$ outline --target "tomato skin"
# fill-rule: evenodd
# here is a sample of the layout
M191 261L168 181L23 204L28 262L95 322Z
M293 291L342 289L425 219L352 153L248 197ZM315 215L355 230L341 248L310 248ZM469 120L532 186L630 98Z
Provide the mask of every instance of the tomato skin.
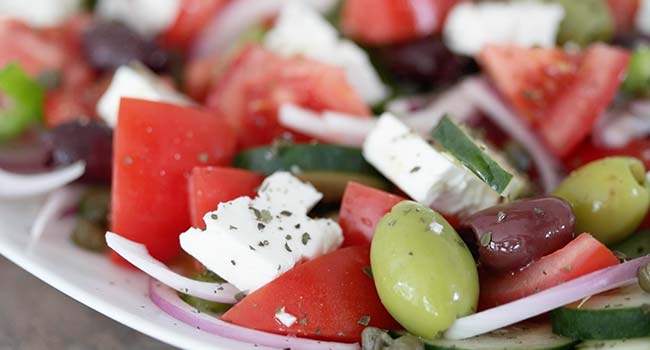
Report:
M194 167L189 178L189 197L192 226L205 229L205 224L202 217L208 212L216 210L218 204L224 202L230 201L243 196L255 197L257 189L264 179L262 175L247 170L224 167L218 167L209 166L205 167Z
M614 18L617 32L627 32L633 30L639 5L639 0L607 0L608 5L613 18Z
M234 152L235 136L227 124L210 114L194 108L144 100L123 98L120 104L118 124L115 130L111 210L112 216L111 229L127 238L146 245L152 255L163 262L174 257L180 252L178 235L190 226L187 181L190 172L196 166L229 164Z
M568 91L550 108L547 118L540 126L540 133L553 153L562 158L570 154L572 150L590 134L598 118L609 105L617 92L626 72L630 57L629 51L601 44L597 44L590 47L586 52L575 79Z
M344 235L343 247L348 246L370 244L377 224L381 218L391 210L394 205L406 199L402 197L354 182L349 182L344 192L341 204L339 219Z
M464 0L424 0L427 6L423 8L415 9L415 1L409 0L346 0L342 12L342 17L340 25L344 33L355 40L368 45L383 45L403 42L432 34L440 31L448 13L452 7ZM426 14L420 13L421 17L433 18L434 23L423 31L417 26L418 16L417 11L426 11Z
M564 158L590 134L597 119L611 102L619 87L626 70L630 55L626 50L596 43L580 54L569 54L557 48L523 48L510 46L488 45L481 52L480 61L497 88L517 111L541 137L551 151L559 158Z
M328 341L351 342L359 342L361 333L366 326L358 323L364 315L369 317L369 326L387 329L402 329L384 308L377 294L373 279L363 271L370 266L369 245L363 245L340 249L295 267L268 284L252 293L234 306L222 316L222 320L246 327L278 334L306 337ZM276 310L282 307L287 312L297 317L298 321L289 328L275 319Z
M227 4L230 0L181 0L179 13L175 21L170 28L161 35L160 40L164 46L183 49L189 47L195 38Z
M206 100L207 107L221 117L226 118L239 133L239 146L243 149L271 143L275 138L288 134L293 135L295 141L308 141L308 137L291 131L281 126L278 120L278 108L284 103L292 103L315 111L330 110L366 117L371 113L368 107L348 83L343 70L339 68L301 57L284 58L256 45L249 45L241 50L229 63L212 88Z
M507 303L539 292L584 275L620 263L614 255L608 248L587 233L583 233L570 242L564 247L544 257L518 272L513 273L497 274L483 270L480 271L480 283L481 291L479 301L479 309L485 309Z

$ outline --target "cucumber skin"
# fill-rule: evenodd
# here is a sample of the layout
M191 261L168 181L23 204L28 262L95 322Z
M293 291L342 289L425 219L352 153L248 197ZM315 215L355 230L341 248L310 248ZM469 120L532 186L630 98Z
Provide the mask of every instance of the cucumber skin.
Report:
M611 247L612 250L621 252L625 255L627 259L632 259L644 256L650 253L650 230L643 230L645 231L640 231L633 234L621 242L616 244Z
M441 346L429 344L425 344L424 349L427 350L473 350L470 348L465 348L457 346ZM579 342L577 341L554 347L540 348L528 348L531 350L571 350L575 349L575 345ZM498 347L490 350L509 350L511 349L506 347L498 348ZM521 349L524 349L526 344L522 344Z
M551 316L553 331L554 333L576 339L586 339L609 340L645 337L650 335L650 310L645 310L640 307L638 308L612 309L590 310L578 310L571 308L560 308L552 311Z
M303 171L333 171L366 174L383 178L363 157L360 148L323 144L291 144L282 146L267 146L250 149L237 154L234 159L233 166L246 169L268 175L280 170L291 171L293 166L297 166Z

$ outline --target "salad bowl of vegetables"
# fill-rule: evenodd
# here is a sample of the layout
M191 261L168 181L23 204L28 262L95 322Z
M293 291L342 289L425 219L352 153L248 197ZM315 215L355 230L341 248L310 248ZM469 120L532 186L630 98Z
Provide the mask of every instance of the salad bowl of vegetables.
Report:
M0 253L64 293L122 323L182 349L528 349L650 349L650 0L610 1L317 0L299 1L198 0L63 2L41 0L37 11L12 1L0 5Z

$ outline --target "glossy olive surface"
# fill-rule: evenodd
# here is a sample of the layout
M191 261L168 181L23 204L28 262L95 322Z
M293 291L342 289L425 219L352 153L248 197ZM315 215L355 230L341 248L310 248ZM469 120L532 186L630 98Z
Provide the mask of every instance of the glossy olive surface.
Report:
M495 271L514 271L536 260L561 248L573 239L575 230L575 217L569 203L557 197L544 196L521 200L485 209L465 218L461 223L459 231L465 240L475 245L478 250L479 260L482 266Z
M455 231L440 214L420 204L410 201L404 201L397 204L378 224L371 244L371 264L376 287L382 303L393 317L407 330L415 335L427 338L433 338L446 329L459 317L475 312L479 293L477 268L469 249Z
M604 244L613 244L621 241L633 233L640 224L648 212L650 204L650 191L643 163L637 159L629 157L608 157L591 162L572 172L559 186L553 194L566 200L572 205L576 219L576 233L589 232Z

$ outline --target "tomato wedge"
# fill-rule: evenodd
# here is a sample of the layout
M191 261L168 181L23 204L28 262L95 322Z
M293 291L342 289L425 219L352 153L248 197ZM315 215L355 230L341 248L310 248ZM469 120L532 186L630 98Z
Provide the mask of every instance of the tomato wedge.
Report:
M279 124L277 116L278 108L284 103L290 103L319 112L325 110L337 111L359 116L368 116L371 111L356 92L348 83L344 72L341 68L300 57L285 58L256 45L249 45L241 50L230 62L217 80L206 100L207 107L228 120L239 133L239 146L243 149L271 143L275 138L291 133L297 141L307 141L307 137L292 132Z
M525 118L538 133L553 153L559 157L565 157L589 135L597 119L608 106L617 92L626 70L630 55L626 50L596 43L581 54L571 54L556 48L527 48L490 45L483 49L479 59L498 89L521 116Z
M180 5L179 12L174 23L162 34L160 38L164 46L176 48L186 48L190 46L195 38L210 22L213 18L217 16L224 7L230 0L181 0Z
M112 230L129 239L146 245L152 255L160 260L165 261L177 255L180 251L178 235L190 226L187 179L194 166L211 165L228 165L233 155L236 141L234 133L225 122L208 113L194 108L144 100L122 98L120 105L118 123L115 131L111 211L112 215Z
M480 271L480 285L481 289L479 301L479 309L485 309L507 303L536 293L597 270L618 264L618 260L608 248L587 233L583 233L570 242L564 247L538 260L519 272L502 274L496 274L484 270Z
M607 0L608 5L613 18L614 18L617 32L625 32L633 30L636 19L637 12L639 7L639 0Z
M365 272L370 265L369 245L343 248L302 264L285 273L273 281L249 295L222 316L222 320L246 327L278 334L298 336L330 341L349 342L359 342L361 333L366 326L371 326L386 329L401 329L398 323L390 316L381 303L371 276ZM281 310L297 317L296 322L288 326L280 322L275 315Z
M406 199L402 197L354 182L349 182L346 187L342 199L339 217L339 223L342 228L344 236L343 246L348 246L368 244L371 242L375 228L379 220L391 210L394 205Z
M189 197L192 226L205 229L205 224L202 217L208 212L216 210L219 203L230 201L242 196L255 197L257 189L265 177L256 173L245 170L225 167L209 167L196 167L193 169L189 179Z
M444 23L445 18L452 7L463 0L346 0L342 11L341 28L346 35L362 43L370 45L383 45L406 41L429 35L440 31Z

